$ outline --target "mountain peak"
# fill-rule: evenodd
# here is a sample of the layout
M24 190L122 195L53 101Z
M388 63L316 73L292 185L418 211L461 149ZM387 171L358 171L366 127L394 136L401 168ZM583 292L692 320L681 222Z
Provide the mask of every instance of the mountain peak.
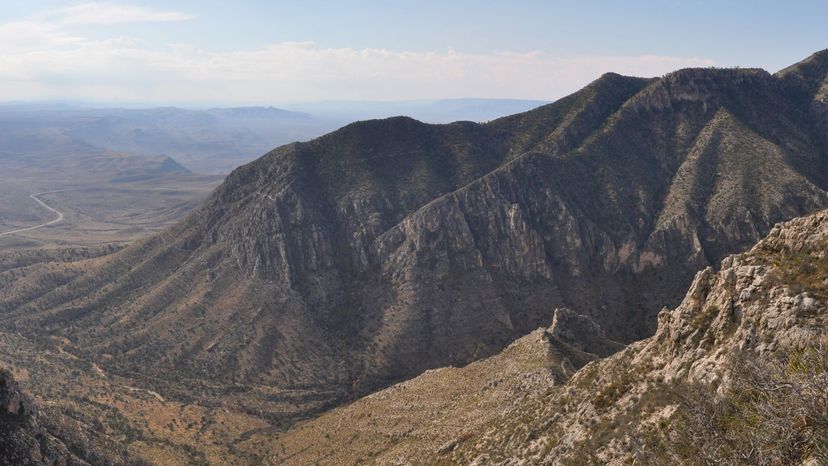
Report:
M763 69L755 68L710 68L685 68L669 73L658 81L658 85L677 90L685 91L705 92L709 93L716 92L740 86L765 85L773 81L772 75Z
M824 49L811 55L805 59L782 70L774 74L789 85L803 93L807 99L815 99L828 82L828 49ZM828 91L822 90L822 96Z
M785 68L776 73L777 76L783 76L797 71L804 66L823 66L828 64L828 48L816 52L799 62Z

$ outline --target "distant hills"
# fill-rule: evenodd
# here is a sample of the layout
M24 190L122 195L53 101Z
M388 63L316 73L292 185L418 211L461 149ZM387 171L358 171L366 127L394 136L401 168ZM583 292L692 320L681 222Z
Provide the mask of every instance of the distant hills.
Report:
M471 99L437 101L381 102L329 102L293 104L290 110L271 107L214 108L206 110L194 110L171 107L140 109L110 108L92 108L67 104L0 104L0 130L53 132L99 149L143 156L169 156L193 172L204 174L225 174L277 146L292 142L308 140L357 120L403 115L411 115L426 121L438 123L460 120L484 121L543 105L538 101ZM8 145L0 142L0 152ZM33 142L31 150L40 150Z
M0 165L8 175L12 170L20 178L37 173L46 177L54 175L57 182L61 176L79 178L103 175L115 177L124 176L148 176L169 173L189 173L189 171L174 160L164 155L135 155L95 146L79 139L63 128L49 127L21 127L16 125L0 123Z
M383 118L404 115L429 123L448 123L456 121L467 121L484 122L508 115L524 112L549 103L537 100L460 98L456 99L398 101L329 101L286 104L285 108L311 113L318 116L342 119L350 121Z
M103 150L113 151L136 156L164 156L172 158L193 172L205 174L224 174L275 146L296 140L311 138L336 127L337 123L317 120L303 114L268 108L213 109L208 111L200 111L175 108L131 109L107 108L101 109L64 106L57 107L16 105L8 107L0 106L0 130L60 133L65 138ZM35 145L20 150L38 150ZM0 151L6 146L0 142Z

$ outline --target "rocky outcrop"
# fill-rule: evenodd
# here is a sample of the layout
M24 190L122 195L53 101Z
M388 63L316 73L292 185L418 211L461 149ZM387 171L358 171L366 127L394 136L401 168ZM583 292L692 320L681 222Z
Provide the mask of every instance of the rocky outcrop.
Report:
M820 366L802 366L805 355L821 351L828 329L828 210L773 227L769 236L747 253L726 258L717 272L710 267L698 273L680 306L660 313L657 333L608 358L589 365L576 373L562 391L519 407L478 435L469 435L466 451L455 453L455 461L516 462L563 464L585 461L585 455L598 462L608 464L722 461L718 453L738 455L729 459L736 465L810 458L817 463L828 460L820 446L827 433L824 416L799 430L791 444L772 444L779 439L763 437L767 425L790 425L784 414L765 407L742 418L739 411L754 402L744 398L729 408L711 408L710 412L693 412L703 405L726 405L729 396L744 396L744 390L755 390L753 396L768 397L756 390L772 390L781 392L815 371L813 386L825 385ZM827 406L819 393L793 391L776 400L777 406L810 406L820 417ZM703 432L688 430L694 416L709 416L710 427L729 430ZM764 382L749 382L764 375L755 373L781 361L783 371ZM708 439L715 436L716 449L709 448ZM743 452L737 449L740 441L749 444ZM503 435L517 430L519 435Z
M568 308L558 308L554 311L552 323L548 330L551 336L555 337L581 350L601 357L605 357L623 349L624 345L608 339L603 329L589 316L578 314Z
M115 430L104 428L104 423L111 422L112 408L95 411L105 405L97 404L92 408L83 404L84 397L74 393L61 395L72 399L72 403L65 403L51 398L44 400L31 396L32 386L28 371L22 371L28 376L24 384L25 392L9 370L0 368L0 465L7 466L116 466L148 466L147 462L133 453L129 452L122 436ZM74 390L78 381L59 374L50 374L62 380L54 380L54 386L46 387L47 392L55 387ZM66 371L76 375L76 367ZM8 335L3 334L2 338L7 339ZM49 371L48 365L43 370Z
M19 387L10 372L4 369L0 369L0 465L36 465L65 466L69 464L80 464L61 442L48 434L40 425L37 418L37 411L32 402L28 397L21 393Z

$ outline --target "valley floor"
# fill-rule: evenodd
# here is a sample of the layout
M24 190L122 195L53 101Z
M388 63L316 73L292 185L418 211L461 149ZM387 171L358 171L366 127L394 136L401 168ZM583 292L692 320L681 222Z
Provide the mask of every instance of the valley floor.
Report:
M111 243L124 244L171 226L180 220L204 199L221 181L222 177L188 175L163 177L138 181L117 183L99 181L29 194L25 191L39 184L0 179L0 199L4 204L0 210L0 251L38 247L92 246Z

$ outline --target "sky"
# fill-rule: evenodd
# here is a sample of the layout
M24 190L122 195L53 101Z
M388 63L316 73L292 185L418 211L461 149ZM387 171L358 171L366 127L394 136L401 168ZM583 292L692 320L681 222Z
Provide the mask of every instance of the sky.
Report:
M505 98L553 100L573 92L608 71L637 76L658 76L686 66L759 67L774 72L828 46L828 1L653 0L601 1L467 0L377 1L369 0L331 1L311 0L51 1L0 1L0 101L62 101L140 105L272 105L280 103L337 100L402 100L458 98Z

